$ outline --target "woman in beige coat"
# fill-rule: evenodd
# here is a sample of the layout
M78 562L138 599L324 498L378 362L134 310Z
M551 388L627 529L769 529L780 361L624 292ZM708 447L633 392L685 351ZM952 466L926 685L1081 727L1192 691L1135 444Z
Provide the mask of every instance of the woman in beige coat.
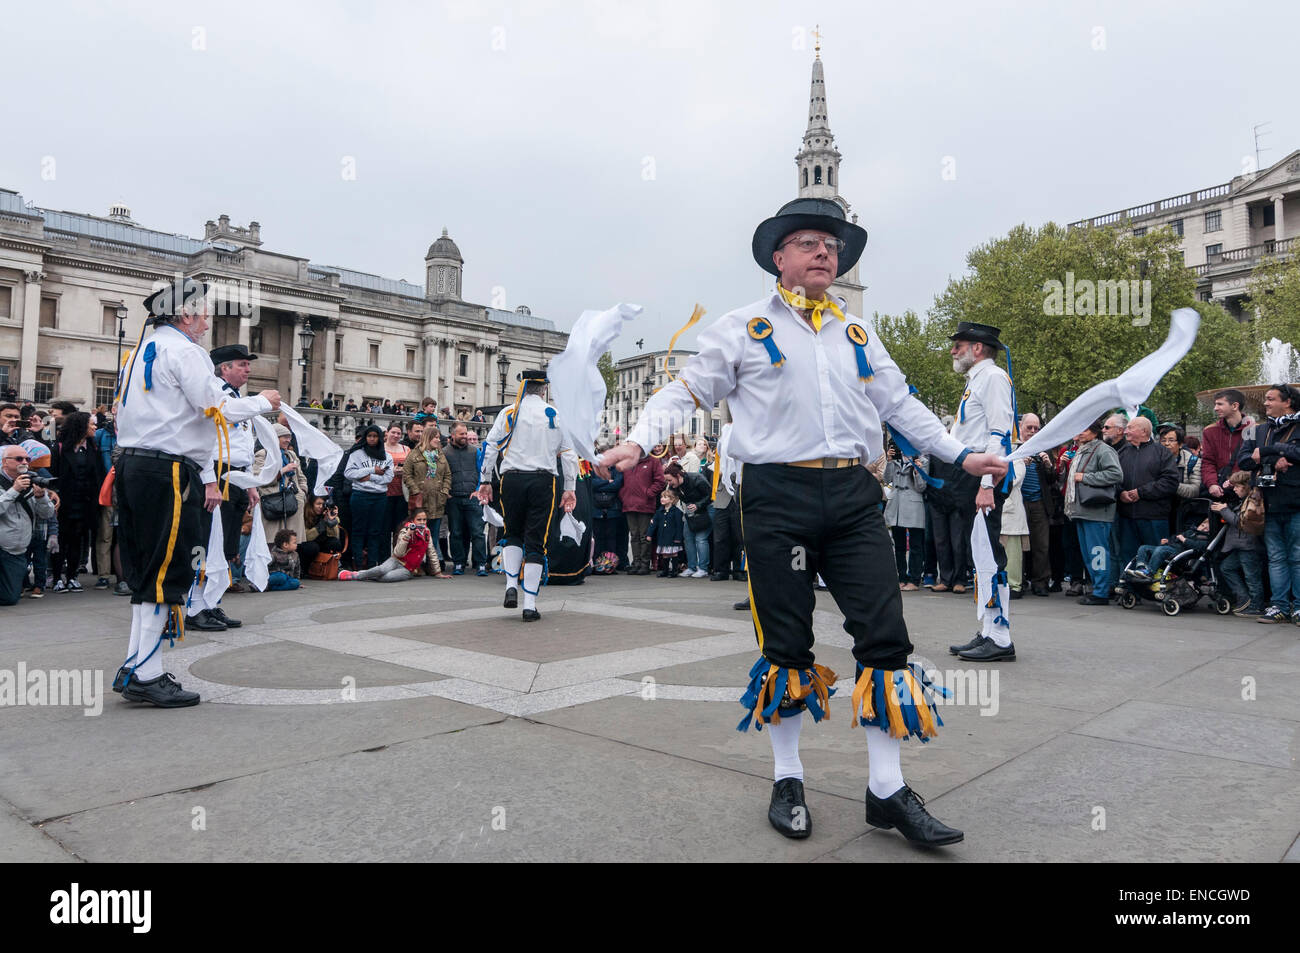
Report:
M280 490L293 491L297 504L296 511L290 516L280 519L267 518L265 502L262 507L262 521L267 540L272 540L280 529L287 529L297 534L299 541L306 539L305 514L308 496L308 486L298 457L291 449L291 432L281 424L274 427L278 439L282 463L277 481L260 489L262 497ZM260 473L266 464L266 449L259 449L254 457L253 470L254 474Z

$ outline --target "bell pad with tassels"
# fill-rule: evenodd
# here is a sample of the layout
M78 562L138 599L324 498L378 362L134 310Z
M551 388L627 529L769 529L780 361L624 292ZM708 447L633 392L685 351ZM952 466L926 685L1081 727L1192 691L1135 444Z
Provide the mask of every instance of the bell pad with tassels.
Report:
M830 696L835 693L834 684L837 678L834 672L824 666L815 664L809 669L783 668L760 656L750 671L750 681L739 703L749 711L736 728L745 733L752 721L759 732L765 724L779 724L782 717L806 709L813 715L814 721L821 721L828 713Z

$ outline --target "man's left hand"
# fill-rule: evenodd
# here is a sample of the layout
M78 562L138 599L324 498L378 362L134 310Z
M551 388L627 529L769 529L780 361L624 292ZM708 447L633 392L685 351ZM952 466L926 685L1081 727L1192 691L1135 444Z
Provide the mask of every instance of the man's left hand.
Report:
M257 506L260 501L260 495L255 488L250 488L247 490L248 506L250 510Z
M978 492L976 498L976 506L978 511L992 511L995 507L995 498L993 488L989 487L981 487Z
M206 511L213 512L220 504L222 500L221 493L216 482L204 484L205 490L204 507Z
M998 455L989 453L969 453L961 465L966 472L976 476L992 475L996 478L1004 477L1007 471L1008 463Z
M571 513L576 507L576 495L575 491L565 491L562 496L561 503L562 509L567 513Z
M1279 456L1275 464L1275 470L1280 473L1285 472L1293 465L1291 463L1287 458Z

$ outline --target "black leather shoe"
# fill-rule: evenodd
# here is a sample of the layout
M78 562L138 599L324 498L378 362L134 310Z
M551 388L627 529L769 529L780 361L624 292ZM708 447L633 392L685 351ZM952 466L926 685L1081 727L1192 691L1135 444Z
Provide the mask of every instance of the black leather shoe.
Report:
M187 625L192 628L202 631L223 631L227 629L226 624L214 616L210 610L203 610L195 616L187 618Z
M1105 598L1100 598L1090 593L1081 597L1077 600L1079 605L1094 606L1102 606L1109 605L1109 600Z
M981 644L969 650L958 653L958 657L964 660L984 662L1007 660L1015 660L1016 656L1013 643L1005 648L999 646L990 638L984 638Z
M122 665L117 672L112 683L112 690L116 693L122 693L130 671L128 667Z
M710 581L728 581L730 574L726 573L715 572L710 575Z
M524 622L538 621L541 617L539 612L535 609L524 609L522 612L522 618Z
M749 598L733 604L733 609L740 611L750 611L751 607Z
M1012 600L1017 600L1023 598L1024 594L1023 590L1011 589L1008 597Z
M151 704L156 707L167 708L189 707L200 703L199 693L185 691L169 672L145 683L133 678L130 684L123 689L122 696L124 700Z
M1034 588L1030 590L1034 596L1038 596L1045 597L1049 596L1049 590L1044 588Z
M811 833L811 816L805 801L803 784L801 780L794 778L787 778L776 782L773 787L769 809L769 820L773 827L783 835L793 839L801 839L809 837Z
M516 587L508 587L506 590L503 603L503 608L512 609L517 608L518 604L518 593Z
M887 799L877 798L868 787L865 799L865 817L867 822L875 827L885 829L897 828L904 837L914 843L929 846L941 846L961 842L964 838L964 832L946 826L931 816L924 808L924 800L905 785Z
M967 643L960 645L952 645L948 647L951 655L959 655L963 652L977 648L987 638L981 633L976 633L974 637Z
M228 617L222 608L219 607L209 610L209 615L222 623L229 628L237 628L242 626L242 621Z
M733 578L737 581L743 582L747 582L747 571L741 571L733 573Z

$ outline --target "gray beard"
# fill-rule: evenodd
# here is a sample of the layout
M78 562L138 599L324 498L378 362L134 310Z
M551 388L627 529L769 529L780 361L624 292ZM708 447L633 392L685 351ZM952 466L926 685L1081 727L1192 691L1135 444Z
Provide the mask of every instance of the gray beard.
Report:
M973 358L967 357L965 358L955 358L953 361L953 368L955 372L963 375L968 372L975 362Z

